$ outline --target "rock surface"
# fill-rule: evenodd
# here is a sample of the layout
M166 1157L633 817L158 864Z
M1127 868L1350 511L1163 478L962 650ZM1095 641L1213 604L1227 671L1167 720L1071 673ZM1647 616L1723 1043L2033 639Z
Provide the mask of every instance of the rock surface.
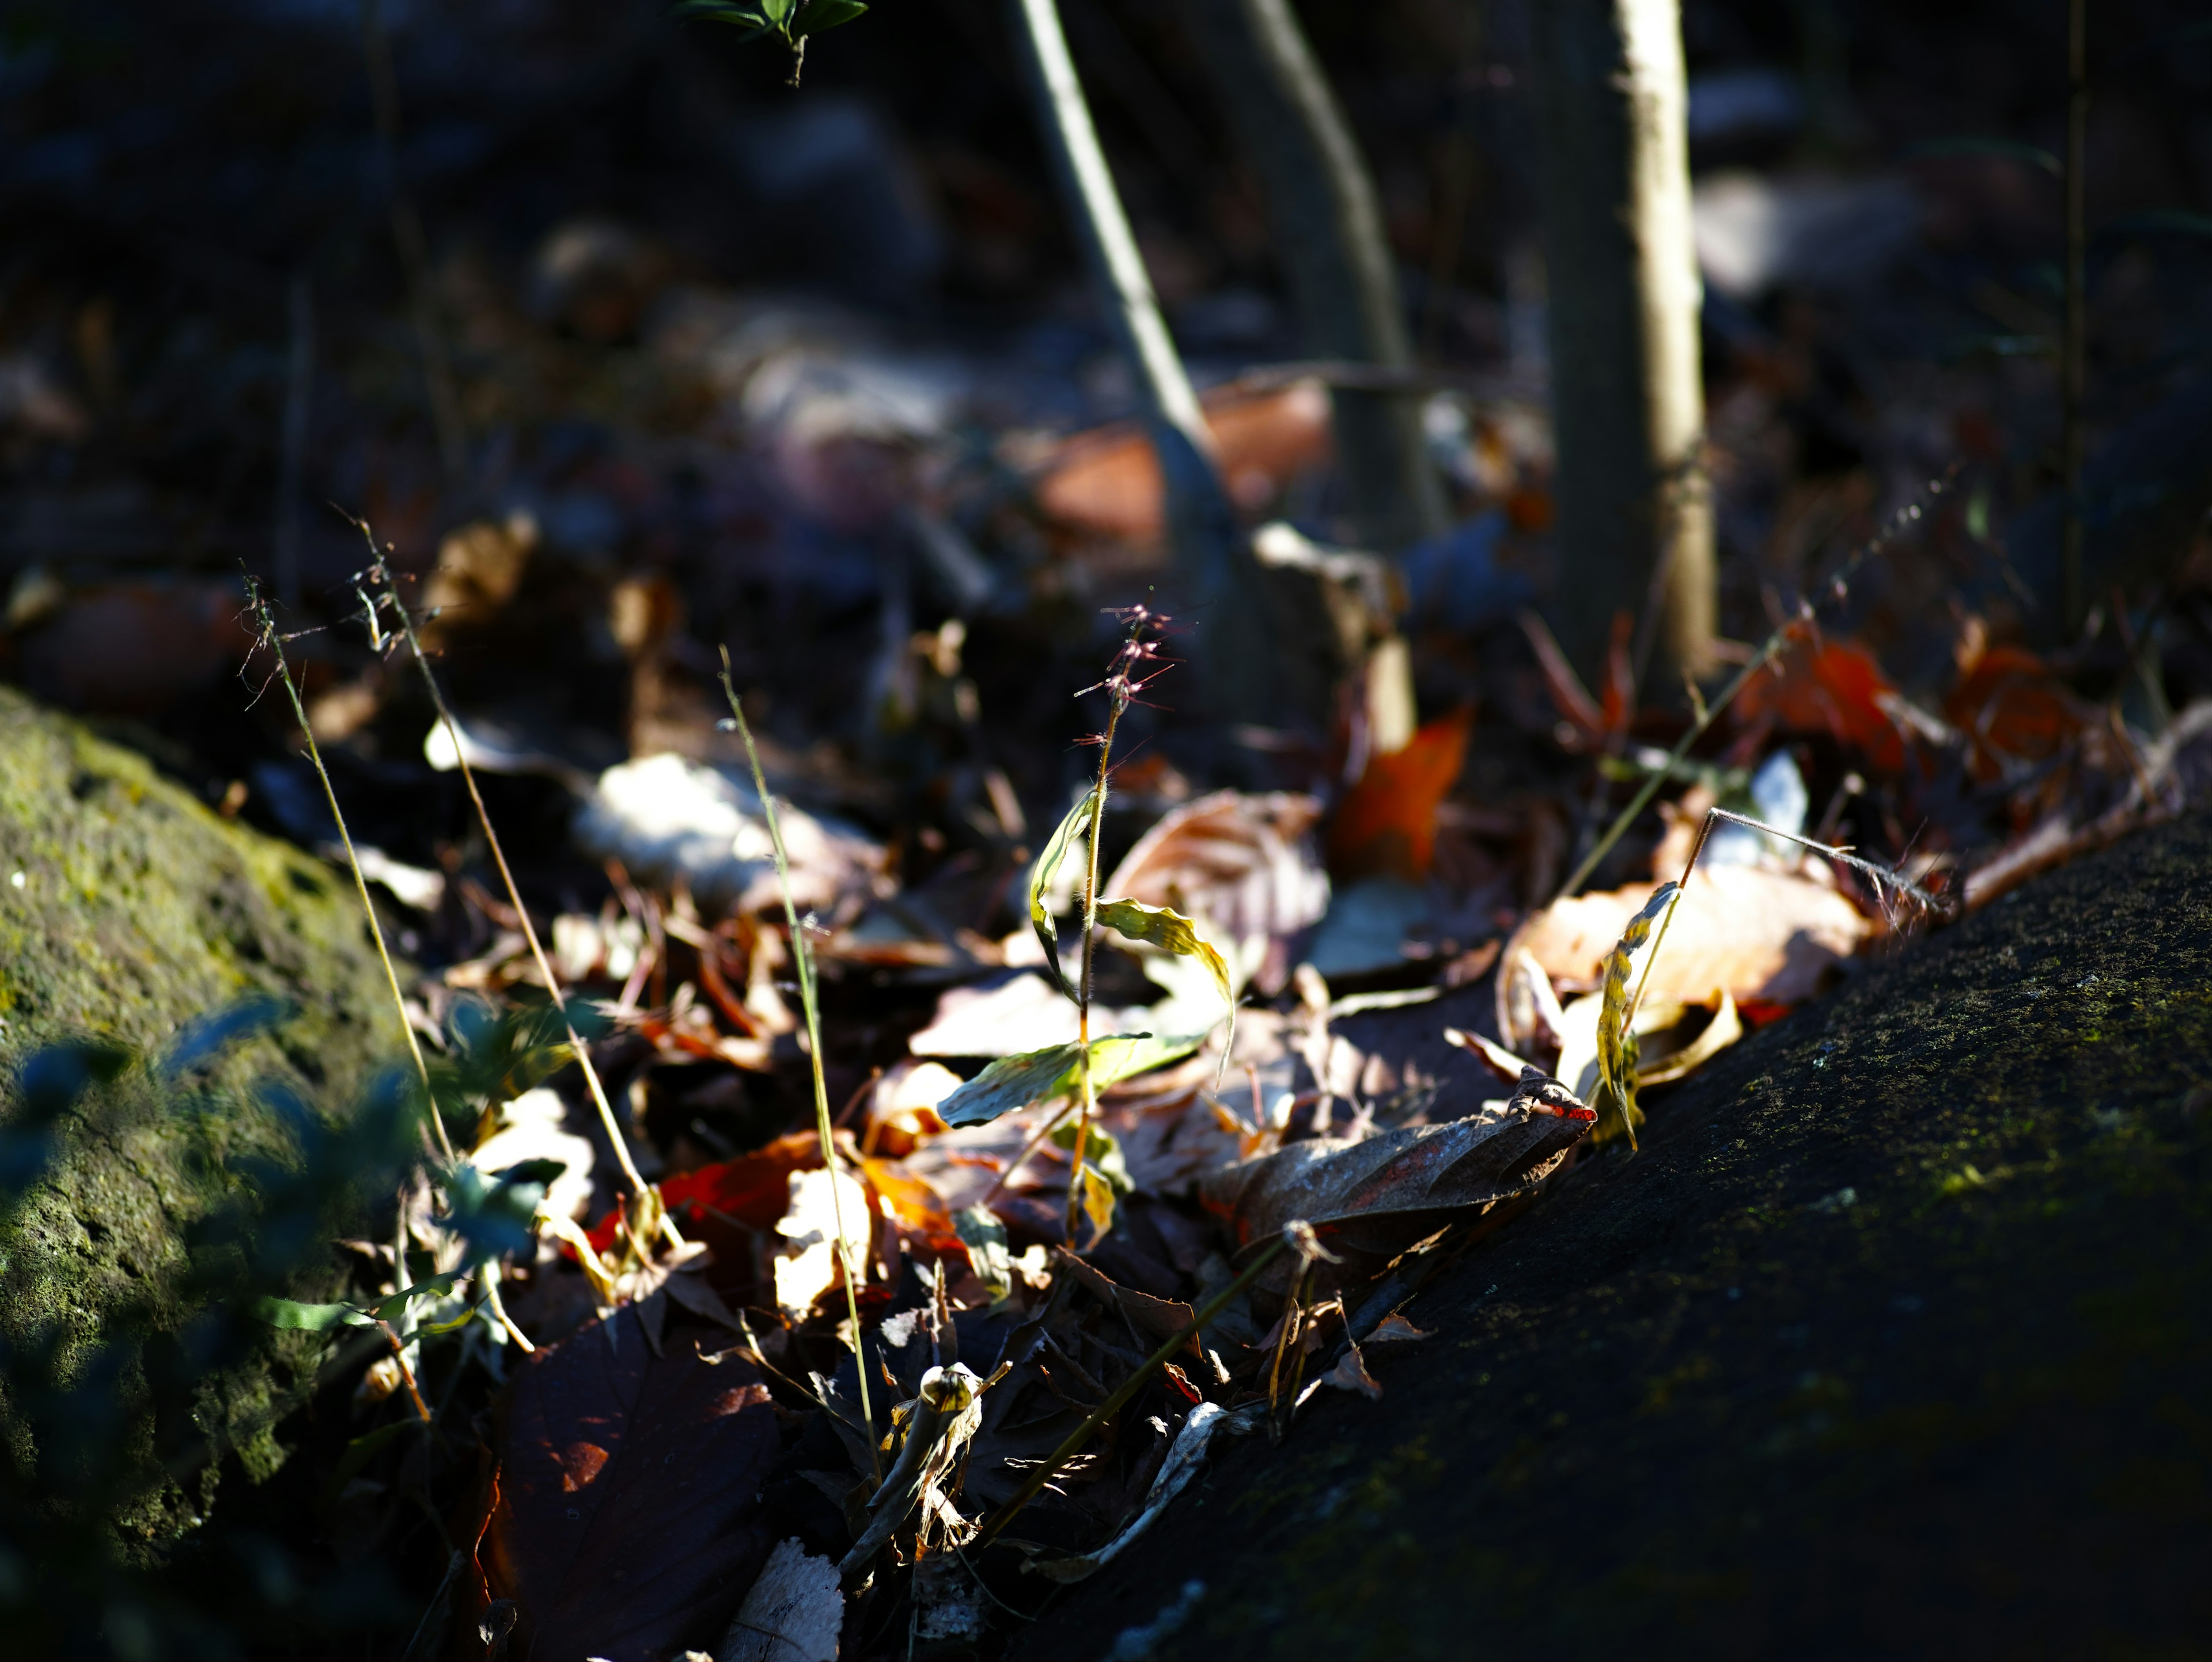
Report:
M179 1260L179 1232L229 1180L225 1170L242 1156L285 1154L280 1115L256 1097L255 1085L272 1081L333 1111L350 1104L376 1064L398 1050L398 1020L349 884L301 851L219 819L143 760L0 688L0 1130L10 1117L15 1068L39 1045L70 1034L99 1034L146 1058L70 1119L58 1165L18 1203L0 1208L0 1340L18 1344L45 1329L82 1348L102 1337L104 1315L158 1285ZM211 1383L196 1415L216 1453L234 1452L257 1478L283 1458L270 1429L314 1343L296 1334L270 1346L272 1365ZM295 1006L290 1020L169 1085L156 1085L153 1068L189 1023L259 995ZM173 1488L151 1496L138 1526L157 1535L185 1515L185 1497Z
M1367 1352L1385 1394L1378 1403L1326 1392L1279 1450L1238 1446L1138 1546L1023 1631L1020 1659L1676 1655L1754 1657L2203 1655L2212 1620L2212 819L2199 814L2080 861L1876 966L1836 995L1753 1036L1695 1080L1656 1093L1643 1152L1588 1160L1539 1206L1449 1267L1407 1313L1433 1337Z

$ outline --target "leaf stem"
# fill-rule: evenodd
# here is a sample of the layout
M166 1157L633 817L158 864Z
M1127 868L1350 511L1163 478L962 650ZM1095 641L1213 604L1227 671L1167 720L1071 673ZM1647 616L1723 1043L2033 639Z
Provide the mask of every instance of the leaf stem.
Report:
M826 1088L819 1019L819 1003L811 945L797 910L775 800L769 788L757 750L734 687L728 649L720 648L720 679L736 729L742 738L769 835L788 925L805 1020L819 1141L825 1171L830 1173L832 1218L837 1242L836 1255L848 1311L860 1409L868 1439L874 1478L880 1488L884 1475L873 1422L854 1277L837 1184L838 1164Z

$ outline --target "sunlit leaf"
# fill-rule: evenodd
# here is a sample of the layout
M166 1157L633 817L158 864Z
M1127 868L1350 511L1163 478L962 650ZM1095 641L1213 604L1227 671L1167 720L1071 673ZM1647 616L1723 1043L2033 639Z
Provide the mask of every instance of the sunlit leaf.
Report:
M1095 793L1087 793L1067 812L1033 866L1029 889L1029 907L1033 928L1045 950L1048 970L1066 995L1073 1000L1079 996L1076 989L1070 985L1060 965L1057 925L1048 898L1060 868L1071 849L1093 819L1096 803Z
M255 1317L271 1326L289 1330L330 1331L344 1325L374 1327L376 1319L349 1304L342 1303L315 1304L265 1296L256 1300L252 1307Z
M1005 1227L988 1208L980 1204L963 1208L954 1216L955 1233L968 1249L971 1269L997 1302L1009 1297L1012 1290L1012 1263Z
M937 1111L949 1127L984 1124L1023 1106L1066 1097L1077 1088L1081 1046L1071 1043L1000 1058L941 1102ZM1204 1033L1161 1037L1142 1033L1112 1036L1092 1041L1091 1068L1094 1088L1101 1088L1191 1053L1204 1041Z
M1147 905L1128 898L1102 901L1097 908L1097 922L1127 937L1179 955L1196 959L1207 968L1228 1009L1233 1040L1237 995L1229 968L1219 951L1199 935L1191 920L1170 909Z
M1632 976L1651 937L1654 925L1679 894L1679 886L1670 881L1661 885L1626 925L1619 943L1603 961L1603 997L1598 1027L1599 1087L1593 1104L1600 1116L1593 1141L1601 1142L1624 1133L1634 1144L1634 1129L1644 1117L1636 1102L1638 1041L1632 1026Z

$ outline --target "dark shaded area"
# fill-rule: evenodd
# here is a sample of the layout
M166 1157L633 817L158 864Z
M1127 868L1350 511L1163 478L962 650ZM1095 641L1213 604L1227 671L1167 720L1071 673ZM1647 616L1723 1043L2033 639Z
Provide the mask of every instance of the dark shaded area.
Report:
M2212 819L2199 814L2051 875L1749 1041L1655 1104L1643 1153L1584 1164L1532 1214L1472 1253L1407 1312L1435 1336L1418 1347L1370 1349L1382 1402L1326 1398L1278 1452L1239 1446L1133 1550L1050 1611L1017 1646L1022 1658L1097 1656L1179 1601L1185 1618L1148 1653L1165 1657L1461 1655L1475 1641L1500 1654L2020 1657L2203 1653L2212 1538Z

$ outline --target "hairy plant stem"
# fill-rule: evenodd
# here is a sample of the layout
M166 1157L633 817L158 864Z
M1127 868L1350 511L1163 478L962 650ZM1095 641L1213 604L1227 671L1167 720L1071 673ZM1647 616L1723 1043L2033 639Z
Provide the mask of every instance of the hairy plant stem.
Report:
M1083 898L1083 915L1079 989L1079 1071L1080 1107L1073 1144L1066 1217L1066 1234L1071 1251L1075 1246L1085 1184L1085 1172L1090 1123L1095 1111L1095 1093L1091 1068L1090 1014L1093 984L1098 882L1104 811L1109 787L1110 757L1118 724L1126 708L1126 697L1117 688L1113 693L1108 721L1100 744L1099 763L1093 794Z
M640 1173L586 1046L573 1024L563 995L518 888L465 753L460 732L423 651L414 617L401 601L366 523L356 521L377 557L371 568L371 581L380 581L415 660L454 753L481 829L535 964L546 985L631 1194L631 1206L649 1206L657 1215L650 1222L672 1248L683 1245L680 1233L667 1212L646 1198L653 1192ZM372 599L370 625L375 626Z
M356 886L357 892L422 1090L425 1114L440 1154L450 1165L456 1158L438 1111L426 1062L409 1015L380 924L367 887L366 880L284 652L282 636L261 592L259 581L249 573L245 576L249 608L257 621L258 642L272 654L277 675L288 696L309 758L318 776Z
M819 1140L824 1170L830 1174L833 1226L836 1234L836 1257L847 1302L862 1419L866 1427L876 1484L880 1488L884 1476L873 1422L855 1282L837 1184L838 1162L827 1094L819 1019L819 1003L811 947L796 905L775 800L769 788L757 750L735 691L728 650L722 647L720 681L732 712L732 722L743 740L769 834L786 913L805 1020Z
M1809 601L1801 608L1801 616L1776 627L1717 697L1701 710L1661 766L1653 770L1559 890L1558 898L1575 896L1699 740L1722 715L1754 676L1777 659L1793 630L1813 616ZM1849 582L1866 560L1886 549L1903 531L1923 516L1919 502L1910 503L1881 532L1852 552L1826 583L1826 594L1839 600L1847 594ZM1942 496L1955 473L1955 466L1942 478L1929 482L1926 493L1930 499Z

